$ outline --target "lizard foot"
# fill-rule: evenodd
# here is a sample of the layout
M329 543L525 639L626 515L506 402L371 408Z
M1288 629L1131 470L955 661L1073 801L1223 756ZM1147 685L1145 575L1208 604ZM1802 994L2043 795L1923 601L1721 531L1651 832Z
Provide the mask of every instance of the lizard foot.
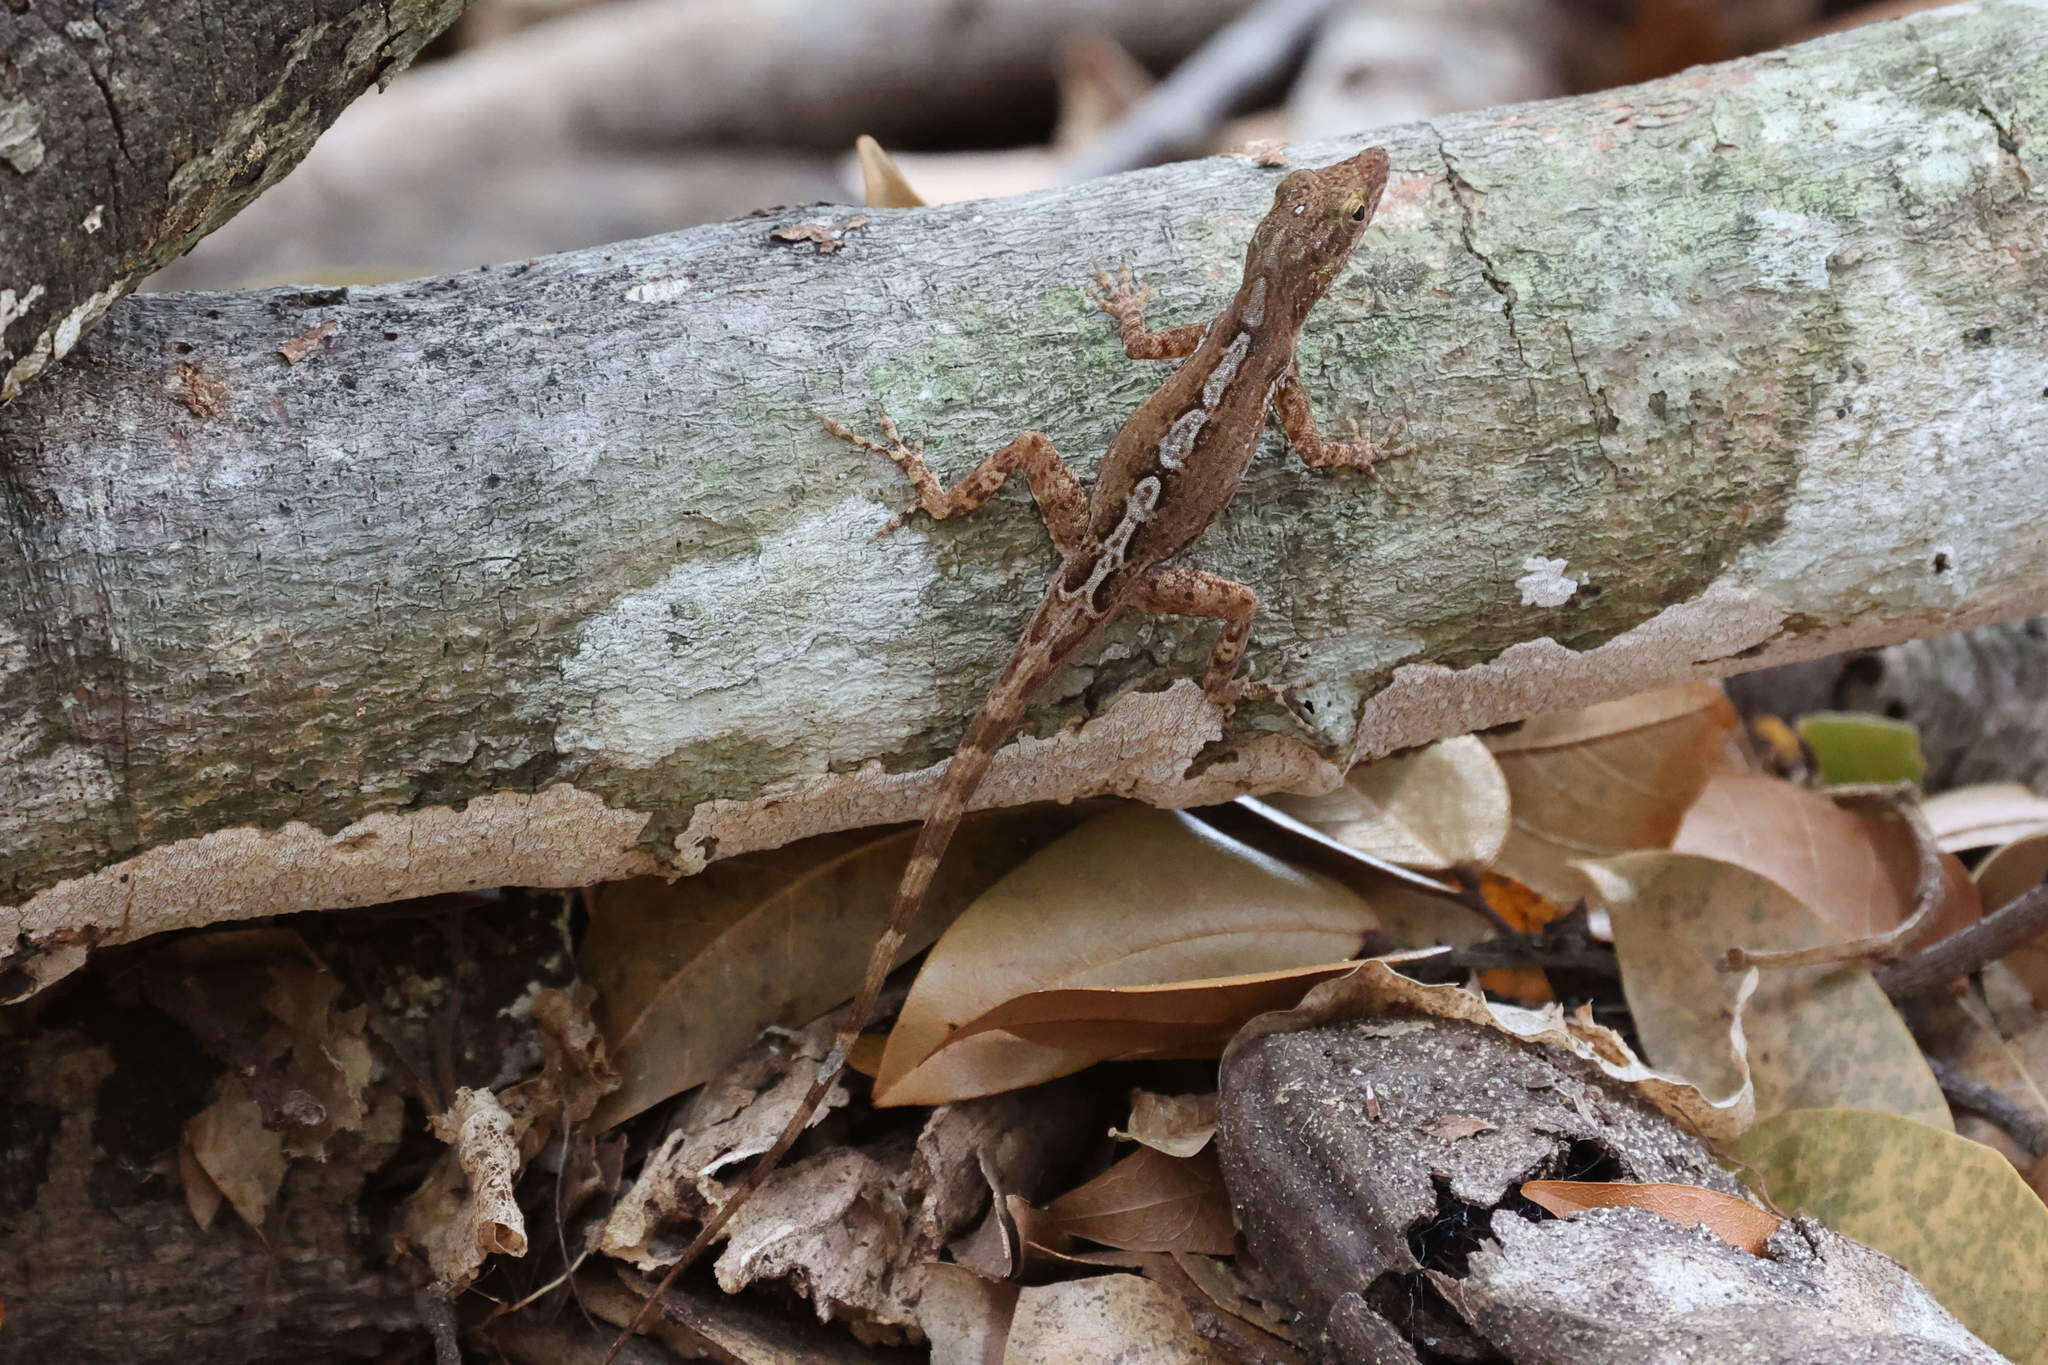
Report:
M1270 702L1281 706L1305 729L1314 730L1314 721L1294 701L1286 685L1269 681L1236 681L1210 691L1210 696L1229 712L1244 702Z
M1137 281L1128 265L1119 266L1115 278L1098 266L1094 271L1095 288L1084 291L1092 304L1122 325L1132 319L1142 331L1147 306L1153 296L1150 288Z
M1406 418L1397 419L1383 436L1374 437L1359 418L1348 418L1345 423L1347 439L1324 445L1324 459L1320 462L1324 467L1360 470L1377 479L1376 465L1381 461L1415 454L1415 446L1397 442L1406 425Z
M931 477L923 459L924 442L920 439L914 447L906 443L893 420L884 410L877 409L877 419L887 445L858 434L830 417L819 415L819 421L827 433L890 459L901 470L915 482ZM876 540L890 535L908 523L924 505L921 499L876 532Z

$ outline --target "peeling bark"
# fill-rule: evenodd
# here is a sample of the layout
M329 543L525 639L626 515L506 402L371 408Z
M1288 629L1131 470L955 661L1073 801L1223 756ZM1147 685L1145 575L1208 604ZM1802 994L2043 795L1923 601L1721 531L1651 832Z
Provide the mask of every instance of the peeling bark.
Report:
M462 0L257 0L109 6L65 0L25 0L0 11L0 403L73 348L114 302L285 174L350 100L403 66L461 10Z
M560 884L702 862L823 830L914 817L1053 562L1020 489L975 517L872 539L906 497L895 470L818 432L814 412L858 423L878 400L952 472L1025 426L1041 425L1082 469L1161 371L1126 360L1077 290L1089 262L1129 259L1157 290L1161 324L1203 317L1224 298L1275 172L1218 159L994 203L902 212L814 209L405 286L133 298L0 423L0 923L17 992L75 965L91 945L175 926L498 882ZM1051 690L982 793L988 804L1116 791L1165 805L1331 782L1352 758L1631 690L2012 617L2048 606L2048 483L2037 476L2048 408L2048 24L2041 0L1986 0L1635 88L1385 130L1396 172L1378 224L1304 337L1303 373L1326 424L1401 416L1417 453L1368 480L1307 472L1271 447L1197 560L1262 594L1249 673L1292 683L1313 734L1271 706L1219 717L1190 685L1213 626L1131 619ZM808 220L844 231L832 255L769 236ZM321 346L289 365L278 347L333 322ZM1357 141L1298 149L1310 165L1356 149Z

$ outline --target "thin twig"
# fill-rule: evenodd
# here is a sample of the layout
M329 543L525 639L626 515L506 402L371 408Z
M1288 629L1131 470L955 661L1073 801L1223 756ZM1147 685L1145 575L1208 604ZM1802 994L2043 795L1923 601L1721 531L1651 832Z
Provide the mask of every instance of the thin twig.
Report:
M1929 1057L1928 1063L1945 1096L1953 1106L1990 1121L2011 1136L2035 1159L2048 1155L2048 1121L1995 1087L1966 1077L1948 1063Z
M1914 837L1918 861L1918 870L1913 913L1895 927L1880 934L1802 949L1775 951L1751 951L1739 947L1730 949L1727 959L1728 970L1737 971L1750 967L1775 968L1849 963L1872 958L1889 959L1925 930L1946 900L1945 872L1938 843L1921 807L1918 788L1912 782L1852 784L1822 789L1823 794L1846 806L1873 805L1906 821Z
M1932 992L1968 975L2048 931L2048 883L2043 883L1969 926L1938 941L1917 954L1882 968L1877 975L1877 982L1895 1002Z
M1071 162L1065 171L1068 181L1085 180L1195 154L1249 91L1273 76L1291 59L1334 4L1336 0L1264 0L1218 32Z

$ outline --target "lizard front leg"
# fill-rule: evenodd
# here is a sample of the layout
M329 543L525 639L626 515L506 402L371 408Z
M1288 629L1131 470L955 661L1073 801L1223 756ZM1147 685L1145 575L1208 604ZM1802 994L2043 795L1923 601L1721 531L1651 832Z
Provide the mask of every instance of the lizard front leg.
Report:
M1026 431L983 461L950 489L945 488L924 460L922 441L914 448L906 445L893 421L884 413L878 418L889 446L862 437L830 418L819 418L828 433L890 458L910 479L917 493L917 505L884 528L885 535L901 527L919 508L936 519L947 519L979 508L997 493L1010 474L1022 468L1055 546L1065 555L1085 540L1087 521L1087 494L1048 438L1038 431Z
M1091 302L1116 321L1127 356L1132 359L1168 359L1189 356L1200 346L1209 323L1188 324L1154 331L1147 328L1145 310L1152 294L1149 288L1137 283L1129 267L1120 266L1114 281L1107 272L1098 268L1094 277L1099 289L1087 291Z
M1304 464L1317 468L1369 469L1380 460L1412 453L1412 447L1379 443L1362 434L1348 441L1327 441L1320 434L1309 399L1295 370L1291 368L1282 377L1274 391L1274 407L1289 443Z

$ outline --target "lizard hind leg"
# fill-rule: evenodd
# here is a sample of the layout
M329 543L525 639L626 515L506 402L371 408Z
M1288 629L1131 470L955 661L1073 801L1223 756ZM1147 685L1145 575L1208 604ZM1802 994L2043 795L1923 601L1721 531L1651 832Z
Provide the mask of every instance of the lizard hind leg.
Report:
M1038 431L1023 432L980 464L951 488L945 487L923 458L923 442L907 446L893 420L884 412L878 419L888 446L859 435L829 417L819 418L827 433L890 458L910 480L917 494L914 506L886 526L879 534L886 535L902 527L919 509L941 521L979 508L995 495L1013 472L1022 470L1053 541L1063 554L1082 544L1087 532L1087 496L1079 481L1047 437Z
M1165 567L1152 570L1138 585L1130 604L1139 610L1157 614L1193 616L1222 620L1224 626L1212 649L1202 680L1203 691L1226 708L1240 701L1273 695L1270 685L1241 683L1235 679L1259 600L1252 587L1208 572L1182 567Z
M1306 729L1314 730L1314 721L1299 709L1280 684L1238 680L1237 672L1259 603L1256 592L1246 584L1182 566L1156 568L1137 584L1130 606L1149 613L1213 618L1223 621L1223 629L1212 649L1201 683L1209 698L1227 711L1245 700L1278 702Z

